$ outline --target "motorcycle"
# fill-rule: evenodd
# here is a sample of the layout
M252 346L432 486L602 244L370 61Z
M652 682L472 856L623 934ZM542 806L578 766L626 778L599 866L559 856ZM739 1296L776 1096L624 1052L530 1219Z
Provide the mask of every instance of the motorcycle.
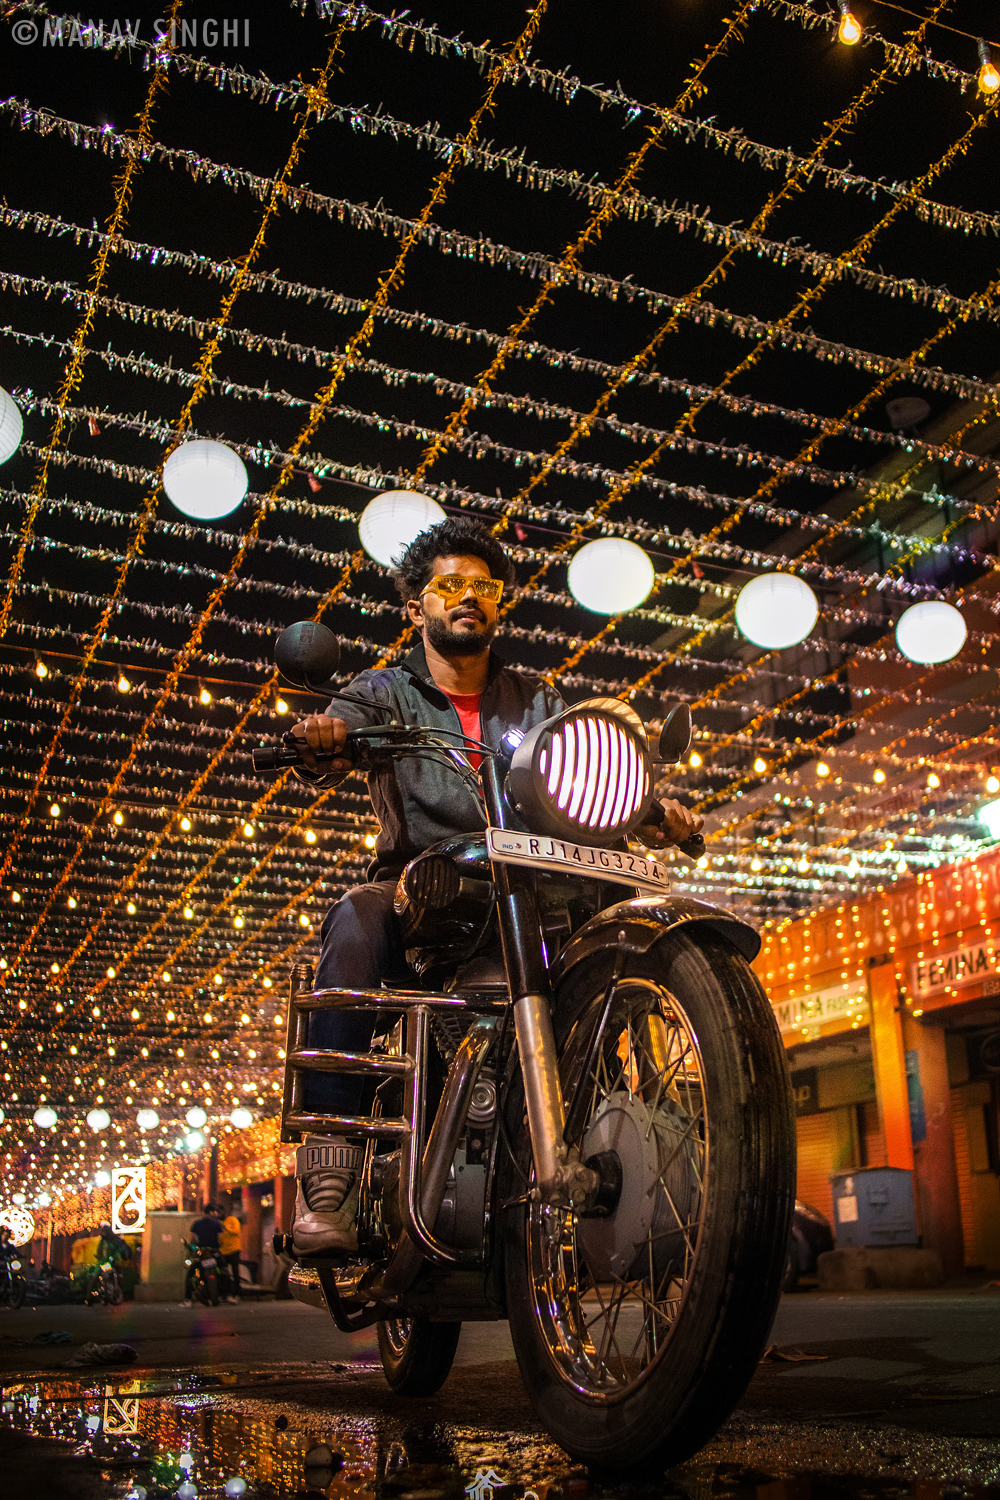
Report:
M218 1306L220 1302L219 1271L217 1252L210 1247L186 1242L188 1257L185 1264L193 1267L191 1286L192 1301L205 1305Z
M27 1290L26 1281L21 1274L22 1264L15 1251L0 1256L0 1303L15 1310L23 1306L26 1298Z
M85 1305L107 1305L116 1306L122 1303L124 1296L115 1267L109 1262L101 1264L94 1268L94 1272L89 1281L85 1297Z
M356 1257L295 1256L290 1235L276 1235L275 1250L294 1255L288 1290L350 1333L375 1324L385 1376L395 1393L425 1397L440 1388L452 1365L462 1322L507 1319L522 1380L540 1422L575 1461L618 1471L681 1462L709 1441L741 1398L766 1344L785 1266L795 1186L795 1137L789 1078L773 1011L749 964L760 947L755 930L724 910L671 892L667 864L629 848L627 835L643 823L653 795L652 757L645 726L629 705L604 697L577 704L495 750L458 732L388 722L351 730L343 753L362 771L388 756L444 755L480 801L483 832L446 839L408 862L394 896L414 987L313 991L311 966L295 964L290 978L281 1140L329 1134L364 1138ZM340 648L326 627L307 621L282 632L274 656L285 679L298 689L332 695ZM369 1115L335 1116L303 1108L303 1073L309 1070L361 1074L375 1090ZM368 1054L350 1054L310 1046L307 1021L319 1009L375 1011L377 1036ZM676 764L691 742L690 712L683 704L669 713L658 743L658 761ZM257 772L301 763L293 737L253 753ZM694 859L705 845L698 835L683 848ZM477 773L466 756L468 748L483 756Z

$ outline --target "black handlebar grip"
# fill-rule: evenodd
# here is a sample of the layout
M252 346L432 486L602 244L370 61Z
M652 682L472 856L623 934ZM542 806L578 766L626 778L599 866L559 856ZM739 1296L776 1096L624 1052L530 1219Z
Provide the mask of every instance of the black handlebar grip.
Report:
M295 751L284 745L260 747L252 751L252 764L255 772L271 771L284 766L299 764L299 758Z
M686 840L677 846L680 852L693 859L700 858L705 850L705 841L703 836L699 833L692 835Z

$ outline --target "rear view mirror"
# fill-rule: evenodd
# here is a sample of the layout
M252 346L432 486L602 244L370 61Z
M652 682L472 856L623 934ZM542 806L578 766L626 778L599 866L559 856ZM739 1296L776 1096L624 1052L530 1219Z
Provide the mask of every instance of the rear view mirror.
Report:
M294 687L320 693L333 691L332 679L340 665L340 645L335 635L323 624L313 621L302 621L291 625L279 635L275 644L274 659L283 677Z
M661 731L658 746L658 760L663 763L674 764L678 763L688 751L692 736L692 722L689 704L683 703L674 706L667 714Z

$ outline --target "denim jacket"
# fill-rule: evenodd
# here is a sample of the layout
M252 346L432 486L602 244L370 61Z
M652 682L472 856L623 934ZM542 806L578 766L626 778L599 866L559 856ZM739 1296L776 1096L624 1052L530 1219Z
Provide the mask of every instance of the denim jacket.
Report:
M396 879L406 862L438 841L457 834L480 832L484 825L482 813L462 778L441 759L410 755L378 762L368 774L368 792L381 827L369 880ZM390 708L394 719L404 724L462 731L456 708L432 680L422 642L398 666L366 670L351 682L346 691ZM514 670L491 648L486 685L480 701L481 741L499 750L503 735L513 728L525 732L565 707L560 695L539 677ZM386 721L380 714L366 715L363 706L335 698L325 711L328 716L341 719L351 729ZM319 778L323 785L333 785L339 778Z

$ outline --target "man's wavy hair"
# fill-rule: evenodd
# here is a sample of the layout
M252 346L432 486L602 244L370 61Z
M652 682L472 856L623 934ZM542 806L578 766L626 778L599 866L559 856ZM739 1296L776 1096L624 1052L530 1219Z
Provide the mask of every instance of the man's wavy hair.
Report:
M508 591L515 585L515 569L504 548L484 525L472 516L450 517L419 534L406 549L391 573L403 602L419 597L434 575L434 559L443 556L470 555L480 559L489 567L491 577L502 579Z

